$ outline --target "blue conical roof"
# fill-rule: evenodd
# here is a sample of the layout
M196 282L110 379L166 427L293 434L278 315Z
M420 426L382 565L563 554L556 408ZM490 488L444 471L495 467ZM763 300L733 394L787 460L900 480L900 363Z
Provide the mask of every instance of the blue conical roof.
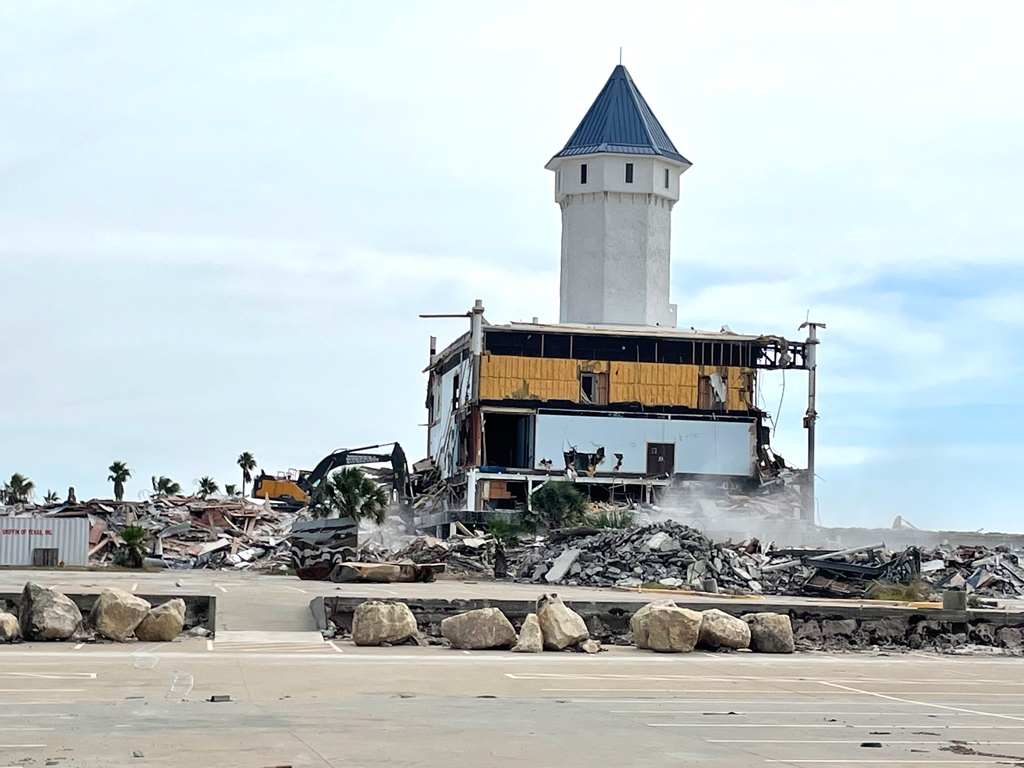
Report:
M554 158L597 153L636 154L660 155L685 164L691 165L677 150L635 85L626 68L621 64L616 66L606 84L565 146Z

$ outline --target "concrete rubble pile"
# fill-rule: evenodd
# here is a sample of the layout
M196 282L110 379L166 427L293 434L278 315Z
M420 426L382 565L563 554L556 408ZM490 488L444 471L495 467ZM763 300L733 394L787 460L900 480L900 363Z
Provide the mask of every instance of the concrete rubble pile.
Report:
M120 532L128 525L138 525L149 533L147 565L172 568L214 568L284 570L289 566L288 534L297 515L278 511L268 500L214 495L206 498L156 495L144 501L119 501L99 500L43 506L20 505L18 509L8 508L6 514L39 518L62 517L87 517L90 523L89 546L90 564L112 565L116 548L122 543Z
M493 574L496 549L496 542L492 536L454 536L444 540L424 535L415 539L398 551L389 554L362 552L360 559L378 558L399 563L406 561L418 564L444 563L447 575L488 576Z
M656 512L672 511L675 516L692 516L695 521L706 519L717 520L728 516L774 519L798 519L802 508L802 485L806 476L806 471L783 466L765 478L757 488L747 493L734 493L723 490L713 496L706 482L683 481L666 490L658 505L654 508Z
M711 587L725 591L761 593L763 589L761 566L769 558L712 542L698 531L672 520L647 526L604 530L584 529L578 532L556 532L547 539L522 549L515 570L515 577L526 581L588 586L639 586L656 584L662 587L701 590Z
M942 547L922 553L921 575L935 589L962 589L982 596L1000 598L1024 597L1024 551L1014 551L1005 546L990 548L978 546L960 546L955 547Z
M763 565L762 570L766 591L775 594L784 594L852 598L864 597L873 582L907 583L921 576L921 552L914 546L899 552L888 553L883 543L873 545L842 550L797 550L791 549L770 551L765 557L771 558L771 562Z

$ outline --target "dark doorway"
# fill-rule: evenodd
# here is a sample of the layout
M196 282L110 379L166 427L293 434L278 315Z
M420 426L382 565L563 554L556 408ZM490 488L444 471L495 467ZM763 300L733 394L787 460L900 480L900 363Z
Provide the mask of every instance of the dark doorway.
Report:
M484 413L484 439L485 445L484 466L525 469L533 467L533 423L531 415L523 414Z
M655 476L667 475L671 476L674 472L674 455L675 443L647 443L647 474Z

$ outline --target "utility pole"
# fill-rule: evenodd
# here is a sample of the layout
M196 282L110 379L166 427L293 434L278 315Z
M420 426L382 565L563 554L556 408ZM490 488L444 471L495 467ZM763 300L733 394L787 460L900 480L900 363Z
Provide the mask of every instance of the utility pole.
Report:
M803 420L803 425L807 432L807 479L802 488L803 518L813 525L815 520L815 425L818 415L816 409L816 348L819 343L817 336L817 328L826 329L825 323L812 322L808 320L801 324L797 330L808 328L805 351L805 361L808 372L808 401L807 410Z

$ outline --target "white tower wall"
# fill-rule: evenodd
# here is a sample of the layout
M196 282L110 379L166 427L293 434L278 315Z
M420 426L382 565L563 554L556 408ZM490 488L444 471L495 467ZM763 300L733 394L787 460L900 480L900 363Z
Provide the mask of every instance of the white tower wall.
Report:
M552 159L547 168L556 171L555 198L562 212L561 274L560 279L560 323L656 325L675 327L677 307L669 302L671 211L679 195L679 175L688 167L662 157L604 154ZM632 182L626 182L626 163L632 164ZM582 181L581 168L586 164L586 181Z

